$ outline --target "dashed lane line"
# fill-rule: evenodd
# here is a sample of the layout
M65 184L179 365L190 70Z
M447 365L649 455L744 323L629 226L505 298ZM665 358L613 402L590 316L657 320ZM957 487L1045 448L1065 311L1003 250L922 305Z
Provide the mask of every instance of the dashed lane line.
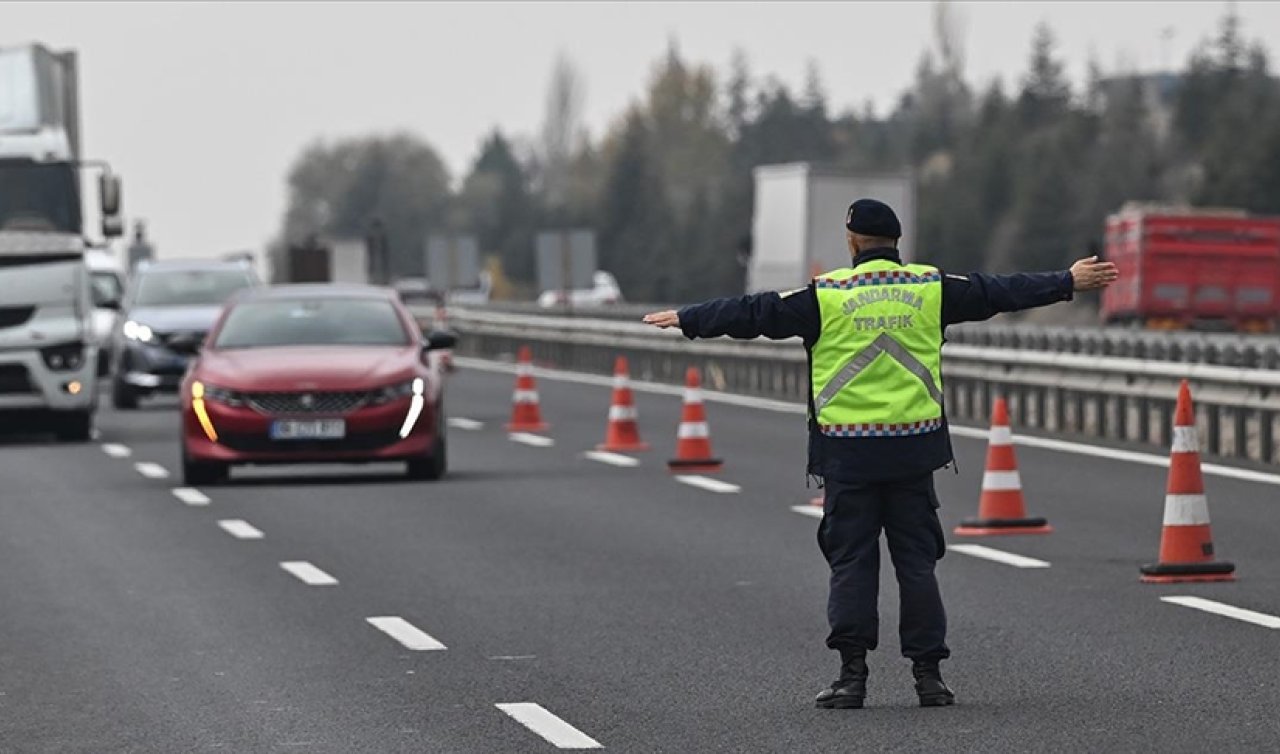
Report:
M162 466L158 464L150 462L140 462L134 464L135 470L144 477L151 479L164 479L169 477L169 472Z
M509 433L508 437L511 441L535 447L547 447L554 446L555 442L553 438L540 435L522 432Z
M796 513L807 516L820 519L823 517L823 508L819 506L809 505L796 505L790 507L790 510Z
M1073 454L1168 468L1170 458L1166 455L1133 451L1018 433L1013 436L1014 444ZM804 414L807 410L805 404L722 392L704 389L702 394L705 401L783 413ZM1201 463L1202 472L1209 475L1280 486L1280 474L1265 472L1213 463ZM614 384L611 377L568 371L534 368L533 373L537 378L604 387L610 387ZM514 373L515 365L470 357L455 357L455 362L461 367L496 373ZM632 379L630 385L634 391L653 394L680 396L684 392L682 387ZM953 436L986 441L989 436L989 429L948 423Z
M113 458L125 458L130 456L132 452L130 448L124 445L116 443L105 443L100 446L104 453Z
M294 576L309 586L331 586L339 583L337 579L307 561L286 561L280 563L280 567Z
M1051 564L1049 562L1015 554L981 545L971 544L948 544L948 549L957 552L971 556L988 560L1023 569L1034 568L1049 568Z
M244 520L238 519L227 519L216 522L222 529L235 538L243 540L256 540L263 539L264 533Z
M604 748L601 744L574 727L538 704L524 702L520 703L499 703L494 706L559 749L595 749Z
M708 477L697 475L678 475L674 478L679 482L694 487L713 492L723 494L731 494L741 492L741 486Z
M1186 607L1250 623L1271 629L1280 629L1280 617L1237 607L1211 600L1192 596L1162 596L1161 601Z
M634 467L639 465L640 461L637 459L629 456L605 451L588 451L583 454L586 458L602 463L619 467Z
M477 431L485 427L483 422L463 417L448 417L447 422L448 426L459 429L469 431Z
M171 490L172 494L180 501L190 506L206 506L210 504L210 499L197 489L189 487L176 487Z
M428 651L445 650L446 646L435 638L417 628L403 618L396 616L379 616L366 618L366 621L401 644L407 649L417 651Z

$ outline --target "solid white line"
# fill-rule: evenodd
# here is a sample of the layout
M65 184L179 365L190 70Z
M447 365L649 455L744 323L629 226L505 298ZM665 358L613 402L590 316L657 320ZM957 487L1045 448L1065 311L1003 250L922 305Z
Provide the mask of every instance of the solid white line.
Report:
M1211 600L1190 596L1166 596L1159 598L1164 602L1175 604L1239 620L1272 629L1280 629L1280 617L1236 607Z
M741 487L737 485L708 477L696 475L676 475L675 480L684 484L717 493L737 493L741 491Z
M237 539L248 540L253 540L262 539L264 536L263 532L250 524L246 521L238 519L218 520L218 525L225 531Z
M315 586L337 585L338 580L307 561L287 561L279 563L282 568L308 585Z
M366 621L397 641L408 649L416 651L430 651L447 649L444 644L414 626L403 618L395 616L366 617Z
M183 503L192 506L206 506L210 504L210 499L197 489L186 487L176 487L171 490L172 494Z
M535 447L549 447L555 444L554 439L540 435L522 432L509 433L509 440Z
M556 747L562 749L591 749L604 748L599 743L536 703L498 703L496 707Z
M476 431L484 428L484 423L479 421L463 417L448 417L447 422L450 427L470 431Z
M146 478L155 479L163 479L169 477L169 472L162 466L158 464L149 462L139 462L134 465L136 471Z
M131 449L125 445L114 443L106 443L101 445L102 451L112 458L125 458L131 455Z
M1051 566L1048 562L1014 554L981 545L969 544L949 544L948 549L964 554L997 562L1019 568L1047 568Z
M587 458L598 462L620 467L634 467L639 465L640 461L632 457L615 453L604 451L587 451L583 455Z
M1166 467L1170 464L1167 456L1020 434L1014 436L1015 445L1040 448L1067 453L1156 466ZM807 410L804 404L800 403L733 394L703 389L703 396L707 401L775 412L804 415ZM1201 463L1203 473L1211 475L1280 486L1280 474L1264 472L1212 463ZM539 369L536 374L541 378L573 383L611 387L611 378L575 372ZM469 357L455 357L454 361L460 367L499 373L511 373L515 370L510 364ZM638 392L677 396L682 395L684 387L632 380L632 389ZM990 429L948 423L951 434L956 437L986 441L990 438Z
M819 506L809 505L797 505L791 506L790 510L796 513L807 516L820 519L823 517L823 508Z

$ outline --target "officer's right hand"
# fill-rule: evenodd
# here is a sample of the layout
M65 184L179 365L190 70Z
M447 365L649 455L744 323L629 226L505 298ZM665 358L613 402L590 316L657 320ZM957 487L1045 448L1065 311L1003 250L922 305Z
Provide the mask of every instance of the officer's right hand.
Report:
M1099 261L1097 256L1092 256L1076 261L1070 269L1073 280L1074 291L1086 291L1104 288L1118 279L1118 272L1113 262Z
M643 317L643 322L662 328L680 327L678 312L674 310L667 310L648 314Z

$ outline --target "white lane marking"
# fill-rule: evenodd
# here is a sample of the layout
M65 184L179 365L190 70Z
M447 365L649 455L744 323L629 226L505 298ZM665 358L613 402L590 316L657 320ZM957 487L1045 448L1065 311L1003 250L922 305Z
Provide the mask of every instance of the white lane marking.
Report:
M446 646L431 636L414 626L406 620L397 616L366 617L366 621L401 644L408 649L416 651L424 651L445 650Z
M188 487L176 487L171 490L172 494L183 503L192 506L206 506L210 504L210 499L197 489Z
M163 479L169 477L169 472L162 466L158 464L149 462L139 462L134 465L137 472L143 476L150 479Z
M968 555L997 562L1019 568L1049 568L1051 563L1044 561L1019 555L980 545L970 544L949 544L948 549Z
M1159 599L1164 602L1183 606L1255 624L1269 629L1280 629L1280 617L1236 607L1223 603L1192 596L1164 596Z
M1168 456L1018 434L1013 437L1014 444L1080 455L1165 467L1169 465ZM703 389L703 397L708 401L775 412L804 415L807 410L805 404L757 397L737 395ZM1270 473L1212 463L1201 463L1203 473L1211 475L1280 486L1280 474ZM539 369L534 371L539 378L581 384L611 387L611 378L581 373ZM513 365L469 357L455 357L454 361L460 367L498 373L514 373ZM683 391L683 387L633 380L631 384L634 391L654 394L680 396ZM987 441L990 436L990 428L980 428L949 423L951 434L957 437Z
M713 492L725 494L733 493L737 493L741 491L741 487L737 485L708 477L697 475L676 475L675 480L684 484Z
M531 655L506 655L490 656L486 659L497 661L520 661L536 659L538 656L530 654Z
M615 453L604 451L587 451L583 455L587 458L598 462L620 467L634 467L639 465L640 461L631 457Z
M263 532L250 524L246 521L239 519L218 520L218 525L225 531L232 536L242 540L257 539L262 539L264 536Z
M528 445L535 447L549 447L555 444L554 439L540 435L522 432L509 433L509 439L515 442Z
M592 749L603 748L601 744L536 703L497 703L496 707L556 747L562 749Z
M482 429L485 426L483 422L463 417L449 417L447 420L448 426L462 430L475 431Z
M338 580L307 561L286 561L280 563L280 567L308 585L315 586L325 586L338 584Z
M105 443L101 445L101 449L110 457L119 459L129 457L132 452L130 448L124 445L115 443Z
M823 508L819 506L809 505L797 505L790 508L795 513L820 519L823 517Z

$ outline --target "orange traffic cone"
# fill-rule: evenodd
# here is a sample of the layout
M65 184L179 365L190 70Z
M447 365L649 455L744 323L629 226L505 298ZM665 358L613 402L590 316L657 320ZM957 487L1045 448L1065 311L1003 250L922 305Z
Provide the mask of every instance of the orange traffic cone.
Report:
M1198 440L1190 391L1184 379L1180 385L1176 410L1158 563L1141 566L1141 581L1151 583L1234 581L1234 563L1213 560L1214 552L1208 508L1201 472Z
M677 435L678 439L676 457L668 462L670 470L674 472L700 471L704 472L717 471L723 466L723 460L713 457L701 392L699 370L694 367L688 367L686 374L682 416Z
M518 353L512 417L506 428L509 432L535 432L544 431L549 427L541 419L539 399L533 374L532 353L528 345L520 347Z
M953 532L958 535L971 536L1014 534L1046 534L1053 531L1044 518L1030 518L1026 516L1025 506L1008 417L1007 405L1004 397L998 397L993 408L992 423L977 519L965 519Z
M617 452L631 452L648 450L649 446L640 439L637 422L637 413L629 380L628 362L624 356L618 356L615 361L613 393L608 418L605 442L597 446L598 450Z

